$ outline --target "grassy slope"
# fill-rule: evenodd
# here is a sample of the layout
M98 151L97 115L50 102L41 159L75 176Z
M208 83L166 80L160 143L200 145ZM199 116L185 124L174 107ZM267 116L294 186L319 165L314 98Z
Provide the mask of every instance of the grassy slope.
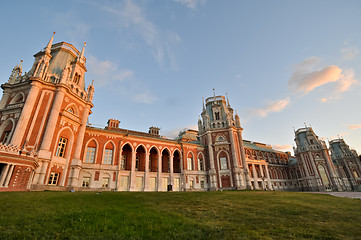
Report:
M227 191L222 192L150 193L123 193L105 192L98 194L94 192L50 192L0 193L0 239L55 239L91 239L95 238L104 239L203 239L310 239L361 239L361 200L338 198L326 195L303 193L248 191Z

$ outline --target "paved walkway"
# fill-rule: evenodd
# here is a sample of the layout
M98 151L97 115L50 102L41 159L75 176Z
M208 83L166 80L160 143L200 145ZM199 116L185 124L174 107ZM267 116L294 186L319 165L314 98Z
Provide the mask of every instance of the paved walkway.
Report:
M352 198L355 199L361 199L361 192L310 192L312 193L323 194L327 194L338 197Z

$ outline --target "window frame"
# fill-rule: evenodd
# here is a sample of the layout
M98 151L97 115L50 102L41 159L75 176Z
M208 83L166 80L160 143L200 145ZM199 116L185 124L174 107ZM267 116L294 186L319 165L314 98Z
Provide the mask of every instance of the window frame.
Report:
M187 170L194 170L193 157L187 157Z
M103 164L111 165L113 164L113 160L114 150L112 149L107 149L107 147L104 151L103 160Z
M219 157L220 169L221 170L227 170L229 169L227 159L227 157ZM225 166L226 168L223 167Z
M58 172L51 172L49 176L48 185L50 185L57 186L60 178L60 173Z
M103 177L102 180L102 188L109 188L110 182L110 178L108 177Z
M57 148L55 155L56 156L60 157L65 158L67 145L68 141L68 139L64 137L59 137Z
M82 185L83 188L89 188L90 186L90 181L91 177L87 177L83 176ZM87 181L84 180L88 179L87 180ZM83 184L86 183L88 184Z
M85 159L85 163L95 163L96 147L93 147L87 146L86 150ZM91 149L91 151L88 150Z

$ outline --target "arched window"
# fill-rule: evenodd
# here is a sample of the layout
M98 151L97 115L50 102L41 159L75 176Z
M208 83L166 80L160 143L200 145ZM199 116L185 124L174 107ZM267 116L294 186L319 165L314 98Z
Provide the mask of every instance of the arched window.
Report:
M77 72L74 77L74 83L78 84L80 79L80 76Z
M131 166L132 150L131 146L129 144L125 144L122 149L122 153L120 161L120 169L127 170L131 170Z
M106 146L104 151L103 164L112 164L113 162L113 156L114 148L113 144L109 142Z
M97 146L95 141L93 139L87 146L86 150L85 161L87 163L95 163L96 147Z
M12 120L8 119L9 120L6 120L0 128L0 142L4 144L6 144L10 143L11 138L13 130L13 128L14 124L13 124Z
M190 152L187 157L187 170L194 170L193 157L193 156Z
M323 180L324 185L328 185L329 183L329 182L325 169L323 165L318 165L318 169L322 180Z
M219 155L219 162L220 170L224 170L228 169L228 166L227 155L223 150Z
M204 171L204 163L202 155L200 154L198 158L198 170L200 171Z

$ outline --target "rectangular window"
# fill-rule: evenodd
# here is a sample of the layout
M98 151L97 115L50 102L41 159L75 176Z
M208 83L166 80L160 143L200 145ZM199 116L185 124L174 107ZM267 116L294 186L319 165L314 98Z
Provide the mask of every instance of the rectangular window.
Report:
M137 176L136 179L135 183L135 187L136 191L142 191L143 187L143 177Z
M203 165L203 159L198 159L198 170L203 171L204 170Z
M222 157L220 158L220 162L221 170L223 170L228 169L227 162L227 161L226 157Z
M205 184L204 180L201 180L200 183L201 188L205 188Z
M162 177L162 191L167 191L168 182L168 178L164 177L163 179Z
M193 170L193 162L192 158L187 158L187 170Z
M89 187L90 185L90 177L83 177L82 187Z
M63 157L65 156L65 152L67 143L67 139L62 137L59 138L58 148L57 146L56 156Z
M102 188L108 188L109 186L109 177L104 177L102 180Z
M85 162L88 163L94 163L95 159L95 149L96 151L95 147L87 147L86 154Z
M103 164L112 164L113 154L113 149L105 149L104 158Z
M123 155L121 156L120 169L125 169L126 165L126 155Z
M139 169L139 158L137 155L135 165L135 170L138 171Z
M48 185L57 185L58 183L59 178L60 174L61 173L55 172L51 172L50 175Z
M194 180L192 180L194 179L190 180L190 189L193 189L194 187Z
M120 185L122 190L127 190L128 188L128 176L121 176L121 183Z
M219 112L215 112L215 116L216 120L220 120L220 113Z
M175 191L179 191L180 189L180 179L178 178L174 178L174 182L173 189Z

